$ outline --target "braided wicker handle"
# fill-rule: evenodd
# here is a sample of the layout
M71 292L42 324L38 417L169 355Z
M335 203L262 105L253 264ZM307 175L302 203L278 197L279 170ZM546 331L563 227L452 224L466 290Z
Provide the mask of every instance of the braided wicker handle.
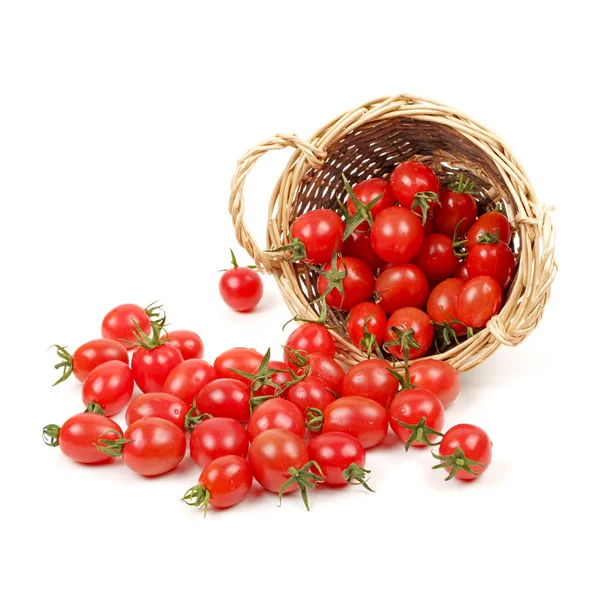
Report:
M236 170L232 180L229 202L229 210L233 221L236 238L239 243L252 257L257 267L261 271L271 272L275 261L260 248L246 227L243 219L244 213L244 202L243 189L246 178L258 159L270 150L277 150L289 147L295 148L297 152L303 154L310 167L318 168L322 166L326 153L304 140L293 134L279 134L263 141L249 151L238 161Z

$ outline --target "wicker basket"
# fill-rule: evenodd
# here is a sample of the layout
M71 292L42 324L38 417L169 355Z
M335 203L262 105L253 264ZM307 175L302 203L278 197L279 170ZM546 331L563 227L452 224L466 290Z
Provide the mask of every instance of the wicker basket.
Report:
M434 357L447 361L460 371L472 368L489 356L502 344L513 346L519 344L534 330L541 318L557 268L554 257L554 230L546 207L538 202L533 189L521 165L497 136L454 109L420 98L402 95L375 100L343 114L323 127L308 141L293 135L278 135L263 142L245 154L238 163L232 183L229 206L237 239L254 259L259 269L274 275L290 312L303 318L314 319L319 312L315 273L302 264L290 264L283 256L263 251L245 228L243 188L245 180L256 161L269 150L291 147L296 149L276 184L268 208L266 249L271 250L289 243L289 227L297 216L315 208L337 208L337 198L345 198L341 174L345 173L351 184L370 177L387 177L398 163L411 158L424 161L434 169L443 185L457 169L464 172L475 182L478 202L482 211L488 203L502 202L513 227L512 248L518 258L516 274L501 312L490 320L485 328L469 339ZM349 339L343 325L332 330L340 361L350 366L366 358ZM330 310L328 321L333 326L344 322L345 314Z

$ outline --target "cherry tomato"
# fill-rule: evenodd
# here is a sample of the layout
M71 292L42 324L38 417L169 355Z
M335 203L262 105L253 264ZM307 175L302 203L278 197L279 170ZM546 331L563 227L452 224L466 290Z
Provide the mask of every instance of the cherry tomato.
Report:
M249 267L239 267L233 251L231 251L231 255L233 268L229 269L223 274L219 282L219 292L224 302L231 308L239 312L247 312L251 310L258 304L262 297L263 293L263 285L261 277L256 271Z
M85 464L96 464L105 463L113 458L99 451L96 447L100 438L115 440L122 434L122 430L116 422L102 414L91 412L85 412L69 418L61 428L57 425L49 425L44 428L44 440L47 445L54 447L58 445L65 456L77 462ZM110 430L114 430L118 433L105 433Z
M85 404L94 403L100 405L106 415L111 416L119 412L130 400L133 392L134 378L132 371L129 366L120 361L110 361L100 365L93 370L85 381L82 388L82 399Z
M55 365L55 369L63 369L62 376L53 385L63 382L72 374L82 383L96 367L109 361L118 360L129 366L129 356L122 344L114 340L104 339L97 339L85 343L75 350L72 356L64 347L57 345L53 345L57 350L57 355L62 361Z
M252 373L260 367L263 355L254 349L237 347L228 350L219 355L214 362L214 368L218 378L226 378L235 379L249 386L249 380L241 375L235 373L232 369L243 371L248 373Z
M160 339L166 341L167 341L180 351L184 360L195 359L202 359L204 355L204 345L202 340L198 334L188 330L177 330L173 331L170 331Z
M363 468L366 461L366 452L360 442L350 435L342 432L330 432L315 437L308 445L309 458L319 465L323 473L325 484L333 486L345 486L353 479L370 489L366 484L366 479L364 475L369 472Z
M454 272L453 277L461 279L465 281L469 280L469 276L467 268L467 263L466 259L459 262L457 267Z
M292 372L290 368L286 363L279 361L269 361L267 364L267 369L275 371L268 379L268 380L256 389L254 393L254 397L267 396L273 396L284 395L284 391L293 380ZM255 369L253 372L255 375L259 373L259 369Z
M296 405L290 401L280 398L273 398L262 403L254 410L250 416L248 423L248 435L251 440L264 431L271 429L285 429L293 432L298 436L303 437L305 429L304 415Z
M383 262L373 249L369 233L365 232L353 231L343 243L341 250L341 256L357 258L363 261L369 266L372 271L376 271L380 267Z
M412 329L414 333L414 338L421 348L410 348L409 353L409 361L425 355L429 349L432 343L434 335L434 329L431 323L428 315L419 309L410 307L406 307L395 311L390 317L388 321L386 335L386 341L397 340L397 335L391 330L396 327L402 331ZM391 345L386 348L393 356L399 359L404 359L404 351L399 345Z
M304 323L290 334L286 342L285 347L297 351L304 352L308 355L316 353L322 354L333 357L335 354L335 344L330 332L325 326L319 323ZM289 366L294 366L293 356L287 349L284 354L284 360Z
M202 413L209 414L215 417L222 417L231 418L240 422L247 422L250 415L250 391L247 384L235 379L229 378L224 378L212 381L206 384L199 393L196 399L196 407Z
M435 468L443 467L449 474L446 480L455 477L462 480L470 480L474 479L485 471L491 463L492 453L492 443L486 432L477 426L466 424L459 424L449 429L445 434L438 449L436 457L442 461Z
M364 302L356 305L352 308L349 316L347 326L348 334L353 343L363 351L368 349L363 341L365 334L365 325L374 342L379 346L383 344L387 322L387 318L383 310L375 304L370 302Z
M327 384L323 381L313 376L309 375L288 389L286 398L298 408L304 416L307 409L312 408L323 411L325 407L336 399L335 395L327 388Z
M423 227L419 219L412 211L407 208L397 206L388 208L379 214L373 224L371 232L371 241L374 251L382 260L398 264L408 262L416 256L421 246L424 236Z
M399 383L397 379L391 374L389 366L385 361L373 358L357 364L350 369L344 378L342 389L342 396L358 396L371 399L387 409L393 397L398 391Z
M499 240L491 243L479 242L469 250L467 261L467 270L471 278L484 275L493 277L500 285L504 289L509 285L513 278L515 267L515 261L511 250L505 242Z
M455 400L460 391L460 381L458 373L455 368L446 362L433 359L426 359L413 363L409 368L409 373L410 381L416 388L428 390L434 394L442 403L445 407Z
M370 399L356 396L346 396L338 399L327 406L323 412L322 434L335 431L349 434L358 440L365 449L378 445L386 436L388 429L387 411L380 404Z
M441 192L439 206L434 210L433 218L437 231L453 239L456 231L456 237L463 237L477 218L477 204L473 196L469 193L462 193L448 189Z
M306 353L299 353L295 358L295 364L292 368L297 375L304 375L307 366L311 375L324 382L327 388L337 396L341 393L342 382L345 375L344 369L336 362L334 358L328 355L317 353L306 355Z
M181 429L185 431L185 418L190 406L181 399L169 393L156 392L144 394L134 399L128 407L126 413L126 422L128 426L143 418L152 417L158 417L172 422Z
M247 432L239 422L230 418L216 417L201 421L193 430L190 437L190 455L192 459L199 467L203 468L218 457L229 455L235 455L243 458L247 456L249 442Z
M135 304L123 304L117 306L108 312L102 321L101 332L103 338L111 339L120 342L126 349L132 349L136 340L136 330L134 320L144 334L149 335L151 331L151 316L156 316L155 311L160 309L152 305L145 309Z
M476 328L484 327L491 317L498 313L502 305L502 289L496 280L487 276L478 276L466 282L457 299L456 305L457 313L459 320L469 326Z
M452 323L458 320L456 305L457 299L465 284L464 280L456 278L450 278L441 282L432 290L427 303L427 312L432 321L442 324L447 321L458 336L466 334L466 326L460 322Z
M328 306L342 310L348 310L357 304L371 298L375 281L373 273L367 264L358 258L336 258L336 270L344 274L341 284L343 292L336 288L332 289L325 297ZM322 269L328 276L320 274L318 278L317 285L320 295L324 294L328 288L329 282L328 277L336 276L332 272L333 268L332 263L328 263Z
M364 205L368 205L380 196L380 198L377 202L370 210L372 218L375 218L379 213L395 204L395 199L390 186L388 182L379 178L374 178L360 182L352 187L353 191L357 199ZM352 216L356 213L356 206L349 196L346 198L346 206L349 214ZM369 225L366 220L358 226L357 230L363 232L368 231Z
M510 223L505 215L495 211L482 214L472 226L468 230L466 238L466 244L468 251L478 243L481 236L487 232L498 234L499 239L507 244L510 242L512 234Z
M427 300L428 290L428 284L426 276L418 266L408 263L400 265L392 265L380 274L376 281L374 290L378 300L378 304L385 313L390 315L396 310L406 307L422 308Z
M416 194L424 192L429 192L435 194L438 198L440 194L440 186L437 177L430 167L422 163L414 161L405 161L397 166L392 173L390 179L390 183L394 196L401 206L412 209ZM421 206L415 206L415 211L422 215L422 210Z
M182 500L191 506L196 506L204 510L205 515L208 505L221 509L230 508L243 500L251 488L253 478L250 466L245 459L234 455L220 457L211 462L201 473L198 485L186 491Z
M434 233L424 238L423 243L416 257L415 261L424 273L428 280L436 282L452 276L458 265L458 259L454 253L452 238L442 234Z
M306 213L298 217L290 227L290 233L293 245L295 240L298 248L294 248L294 255L310 263L317 264L323 264L330 261L336 246L339 250L342 245L342 239L345 227L341 217L333 211L328 209L317 209Z
M171 371L164 383L163 387L163 391L182 399L189 407L192 403L194 399L204 387L208 383L215 380L217 376L215 369L206 361L199 359L190 359L179 364Z
M425 389L409 388L398 393L391 402L389 409L389 422L392 429L399 439L406 444L406 451L411 446L420 447L433 445L438 436L435 432L441 432L445 421L444 407L441 401L431 392Z

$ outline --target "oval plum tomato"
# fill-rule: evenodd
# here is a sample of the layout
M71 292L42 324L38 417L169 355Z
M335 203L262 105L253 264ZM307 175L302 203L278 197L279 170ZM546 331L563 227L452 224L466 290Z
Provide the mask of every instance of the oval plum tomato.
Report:
M214 381L217 377L216 371L210 364L203 360L199 359L191 359L182 362L173 368L164 383L163 387L163 391L182 399L188 406L192 405L194 399L208 382Z
M190 437L190 455L192 459L199 467L204 468L215 459L227 455L236 455L243 458L247 456L249 441L247 432L239 422L231 418L215 417L201 421L193 430Z
M442 403L445 407L455 400L460 391L460 382L459 375L455 368L448 363L443 361L432 359L426 359L413 363L409 368L410 383L417 388L427 390L433 393Z
M305 427L304 415L296 405L289 401L281 398L273 398L262 403L254 410L250 416L248 423L248 434L251 441L259 434L264 431L271 429L283 429L291 431L303 438Z
M409 348L409 361L425 355L431 346L434 335L434 328L430 321L429 316L418 308L407 307L395 311L390 317L388 321L386 333L386 342L395 342L385 348L395 357L402 360L404 359L404 353L398 335L392 329L396 328L403 332L408 329L412 329L414 333L414 338L420 348Z
M220 457L211 462L202 472L198 481L198 485L187 490L182 499L187 505L199 507L206 514L208 505L221 509L230 508L243 500L251 488L253 478L250 466L245 459L234 455Z
M299 351L294 358L294 365L291 369L298 375L304 375L307 366L312 377L316 377L325 383L328 390L339 396L341 392L342 382L345 375L344 369L335 360L332 356L318 353L308 354Z
M327 388L327 384L323 381L311 375L309 375L297 383L290 387L287 391L286 398L298 408L303 415L309 409L317 409L321 411L328 405L336 399L335 395Z
M400 265L394 265L388 268L380 274L376 281L374 290L380 307L388 315L401 308L410 307L422 308L427 300L428 290L428 284L426 276L418 266L409 263Z
M323 264L330 261L335 248L341 248L345 225L340 216L332 210L326 209L318 209L306 213L298 217L290 227L291 244L285 248L293 251L292 260L302 260L314 264Z
M376 271L380 267L383 262L373 249L369 233L365 232L353 231L343 243L341 250L341 256L357 258L365 262L370 267L372 271Z
M441 462L433 468L444 468L449 474L446 481L454 477L463 480L470 480L474 479L484 472L491 463L492 453L492 443L486 432L477 426L466 424L459 424L449 429L445 434L438 449L439 454L434 454Z
M110 456L122 456L126 465L131 469L141 475L148 476L156 476L172 470L179 464L185 455L186 447L186 438L184 432L176 425L170 421L155 417L148 417L134 422L126 431L124 436L113 442L106 436L99 440L98 449Z
M493 277L500 285L504 289L509 285L512 280L515 268L515 262L513 254L511 250L506 243L498 239L496 235L487 235L483 234L480 238L479 242L469 250L467 261L467 270L470 277L475 277L483 275Z
M466 259L459 261L458 265L454 272L453 277L461 279L465 281L469 280L469 276L467 268L467 263Z
M456 305L457 313L459 320L471 327L476 328L484 327L491 317L495 315L499 312L502 305L502 289L496 280L491 277L485 276L478 276L466 282L457 299Z
M233 369L251 373L259 368L264 356L254 349L235 347L220 354L214 361L214 368L218 378L226 378L238 380L249 386L249 380L243 376L234 372Z
M423 205L428 206L433 202L437 202L440 194L440 185L437 177L430 167L422 163L414 161L405 161L397 166L392 173L390 179L390 183L394 195L400 205L409 209L414 209L418 214L422 215Z
M352 187L354 195L359 202L366 206L372 203L379 197L379 199L372 207L369 212L374 219L379 213L395 204L395 199L390 186L388 182L379 178L373 178L360 182ZM352 199L348 196L346 200L346 207L351 217L356 214L357 209ZM356 230L362 232L368 231L369 225L368 221L363 221Z
M115 307L106 314L102 322L101 331L103 338L115 340L119 342L127 349L133 349L137 340L135 322L144 334L149 335L152 327L152 319L159 316L162 307L152 304L145 309L135 304L123 304Z
M189 408L188 404L181 399L171 394L159 392L155 392L142 395L133 400L127 409L125 418L128 426L143 418L152 417L158 417L172 422L177 425L180 429L185 430L185 418Z
M262 384L257 387L254 392L254 397L276 396L283 395L289 384L293 381L293 377L291 369L286 363L279 361L269 361L266 366L267 372L273 372L266 379L262 379L254 385ZM260 374L260 368L253 371L254 376Z
M349 257L345 258L337 257L335 269L332 262L324 266L318 278L317 285L320 294L324 297L328 306L342 310L348 310L360 302L368 300L372 295L375 279L373 273L367 264L359 259Z
M348 334L352 342L363 351L370 353L373 348L383 344L387 322L387 318L383 310L375 304L370 302L364 302L356 305L352 308L349 316L347 326Z
M94 369L101 364L115 360L120 361L129 366L129 356L122 344L114 340L106 339L97 339L85 343L75 350L72 356L63 346L53 345L57 350L57 355L62 361L55 365L55 369L63 369L62 375L53 385L64 382L72 373L78 381L83 382Z
M195 359L202 359L204 355L204 345L202 340L198 334L188 330L176 330L174 331L169 331L168 333L161 337L161 340L167 341L180 351L184 360Z
M379 214L373 224L371 232L371 241L374 251L382 260L398 264L408 262L416 256L421 246L424 236L424 229L418 217L409 209L402 207L390 207Z
M365 449L378 445L386 436L388 429L387 411L380 404L370 399L356 396L348 396L337 399L327 406L323 412L322 434L335 431L348 434L358 440Z
M350 369L344 378L342 389L342 396L358 396L371 399L387 409L392 399L398 390L399 384L398 380L394 377L390 371L389 366L385 361L378 359L370 359L357 364Z
M405 443L405 448L407 452L411 445L417 447L429 446L434 445L437 437L443 435L441 431L443 427L445 417L443 404L433 393L425 389L409 388L398 393L391 402L389 410L389 422L392 429L399 439Z
M452 238L442 234L434 233L424 238L422 245L416 257L415 262L430 281L437 282L452 276L458 265L458 259L454 253Z
M467 332L465 325L458 321L458 317L456 307L458 297L466 282L464 280L456 278L450 278L441 282L432 290L427 303L427 312L432 321L439 324L444 324L446 321L458 336L463 335Z
M230 249L233 268L227 270L221 277L219 284L219 291L222 299L232 309L239 312L247 312L251 310L258 304L262 297L263 293L263 285L261 277L256 271L249 267L240 267L232 250Z
M106 438L115 441L122 433L120 426L113 420L97 412L85 412L69 418L61 428L57 425L47 425L43 431L44 442L48 445L54 447L58 445L65 456L77 462L85 464L98 464L108 462L112 457L100 452L96 447L100 438Z
M437 231L453 239L455 236L459 238L464 237L468 230L477 218L477 204L473 196L467 192L462 192L451 189L446 189L441 193L439 206L434 211L433 218Z
M308 450L310 459L319 464L323 474L325 484L333 486L343 486L349 483L356 484L361 484L370 491L374 491L367 485L368 477L364 476L371 472L364 469L366 458L365 450L358 440L348 434L340 432L330 432L316 437L309 443Z
M250 391L247 384L231 378L224 378L222 379L217 379L206 384L199 393L196 399L196 407L202 413L209 414L215 417L222 417L231 418L240 422L247 422L250 415Z
M310 322L312 323L304 323L290 334L285 344L284 360L289 366L294 367L294 356L288 349L309 355L316 353L322 354L333 357L335 354L335 344L330 332L325 326L319 323Z
M481 236L487 232L498 234L499 239L507 244L510 242L512 234L510 223L504 214L494 211L483 213L468 230L466 238L466 244L468 251L478 243Z
M119 412L130 400L133 392L134 378L132 371L129 366L120 361L110 361L100 365L93 370L85 381L82 388L82 399L85 404L93 403L99 405L107 416L111 416Z

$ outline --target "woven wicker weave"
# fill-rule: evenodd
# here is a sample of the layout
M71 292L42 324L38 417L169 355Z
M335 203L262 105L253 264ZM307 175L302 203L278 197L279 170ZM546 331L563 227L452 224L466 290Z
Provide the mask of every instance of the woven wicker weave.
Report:
M232 183L229 207L238 241L254 259L259 269L273 274L292 314L313 320L318 313L316 274L301 264L289 264L283 257L263 251L245 228L243 188L246 177L258 159L269 150L291 147L296 149L276 185L269 204L266 249L271 250L289 243L289 227L297 216L314 208L337 208L337 198L345 198L341 174L345 173L351 184L370 177L387 177L398 163L410 158L427 162L439 176L442 184L446 183L454 171L463 172L475 182L477 200L482 211L491 202L502 202L513 227L512 247L518 259L516 274L501 312L490 320L485 328L471 338L435 357L447 361L460 371L472 368L494 352L502 344L513 346L523 341L540 322L556 272L554 253L554 230L546 207L538 203L533 189L521 165L497 136L459 112L429 100L403 95L375 100L343 114L318 131L309 141L293 135L278 135L263 142L244 155L239 162ZM339 361L352 365L366 358L349 339L343 326L332 331L337 347ZM328 319L331 326L343 323L345 315L331 310Z

